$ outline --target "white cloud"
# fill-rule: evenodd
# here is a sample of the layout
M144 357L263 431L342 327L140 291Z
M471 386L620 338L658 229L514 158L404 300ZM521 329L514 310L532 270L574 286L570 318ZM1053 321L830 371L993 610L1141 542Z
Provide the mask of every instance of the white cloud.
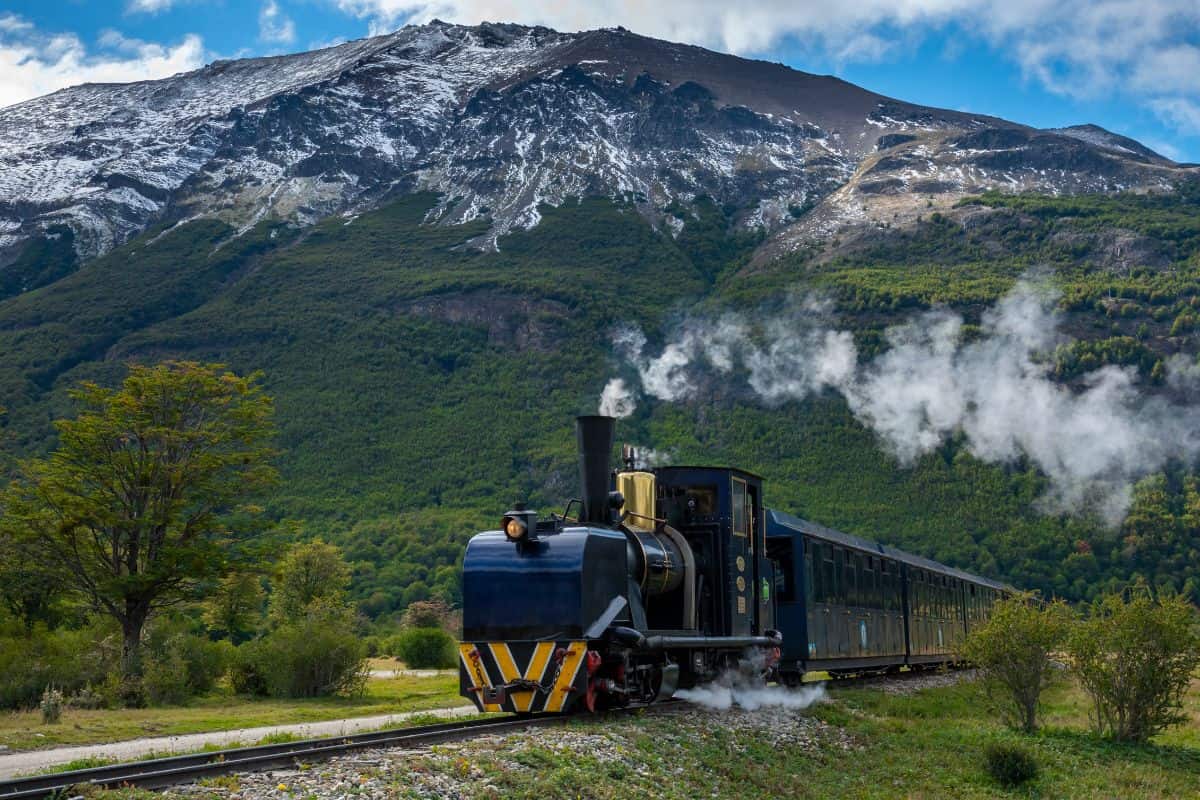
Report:
M263 41L284 44L292 43L296 37L294 21L284 13L276 0L266 0L261 9L259 16L259 38Z
M1120 92L1141 103L1178 94L1200 103L1200 3L1195 0L858 0L831 4L825 0L659 0L650 4L620 0L333 0L344 11L368 19L373 34L410 22L426 22L434 18L470 25L486 20L544 24L567 31L622 25L642 34L744 54L764 53L786 39L838 63L877 60L899 48L912 49L930 30L948 30L956 50L987 45L1007 55L1027 77L1056 93L1078 97L1097 97ZM1166 119L1190 121L1175 114Z
M1185 134L1194 135L1200 135L1200 102L1180 97L1155 98L1149 104L1151 108L1163 122Z
M175 0L129 0L126 6L126 13L147 13L154 14L168 9L174 5Z
M1152 150L1168 158L1177 162L1185 160L1186 155L1183 150L1171 143L1157 138L1146 138L1141 140L1144 144Z
M63 88L88 82L125 82L160 78L199 67L205 62L205 52L201 38L190 33L175 45L170 46L127 38L115 31L105 31L99 38L99 51L90 51L76 35L67 33L50 34L41 32L22 18L10 14L0 16L0 108Z

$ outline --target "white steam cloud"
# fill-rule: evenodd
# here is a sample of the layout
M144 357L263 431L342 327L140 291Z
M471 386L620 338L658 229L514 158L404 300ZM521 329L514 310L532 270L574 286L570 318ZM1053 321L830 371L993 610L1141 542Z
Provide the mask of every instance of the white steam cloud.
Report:
M675 692L675 697L715 710L728 710L734 706L750 711L766 707L779 707L791 709L804 709L826 698L824 683L790 690L780 686L725 686L718 682Z
M636 398L624 379L620 378L612 378L602 391L599 409L600 415L622 418L630 416L636 408Z
M1050 488L1042 500L1046 511L1099 513L1111 526L1120 523L1129 507L1133 482L1175 459L1194 460L1200 453L1200 407L1180 405L1139 392L1135 368L1107 366L1085 375L1078 391L1052 380L1050 353L1066 339L1059 333L1054 293L1035 282L1023 281L983 315L980 336L965 342L962 317L945 311L930 311L886 332L890 348L874 361L860 365L851 333L835 329L831 305L810 298L792 303L789 310L755 326L740 314L686 322L657 355L647 354L647 338L636 328L624 328L613 334L616 352L637 374L641 393L672 402L695 396L707 376L723 383L741 377L763 402L773 405L833 389L842 395L857 418L876 432L887 449L906 466L958 433L974 456L991 463L1011 463L1027 457L1049 478ZM1170 383L1177 387L1200 383L1195 365L1180 357L1168 361ZM623 417L636 409L636 391L619 378Z

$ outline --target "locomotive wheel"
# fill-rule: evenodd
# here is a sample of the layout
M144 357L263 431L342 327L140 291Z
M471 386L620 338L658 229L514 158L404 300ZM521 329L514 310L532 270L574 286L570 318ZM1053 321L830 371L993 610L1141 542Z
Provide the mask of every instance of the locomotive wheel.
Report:
M785 687L790 689L800 687L803 682L803 676L801 673L789 672L779 674L779 682Z

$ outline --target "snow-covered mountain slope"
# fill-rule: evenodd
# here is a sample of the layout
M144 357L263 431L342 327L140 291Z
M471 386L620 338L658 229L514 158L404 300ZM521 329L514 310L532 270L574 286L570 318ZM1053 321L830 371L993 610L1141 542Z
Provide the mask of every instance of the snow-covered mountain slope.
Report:
M483 247L512 227L536 225L539 205L596 193L625 198L665 225L683 224L663 209L705 194L736 210L742 223L780 229L779 248L864 220L897 220L989 187L1064 192L1170 188L1182 168L1134 142L1090 125L1043 132L1002 120L906 104L832 78L638 36L620 29L567 34L513 25L452 26L437 22L309 53L218 63L167 79L121 85L83 85L0 110L0 267L15 258L29 238L56 224L70 225L81 257L100 254L157 222L215 215L243 228L269 215L304 224L334 213L353 214L398 193L428 189L444 197L429 221L451 223L485 217L494 223Z

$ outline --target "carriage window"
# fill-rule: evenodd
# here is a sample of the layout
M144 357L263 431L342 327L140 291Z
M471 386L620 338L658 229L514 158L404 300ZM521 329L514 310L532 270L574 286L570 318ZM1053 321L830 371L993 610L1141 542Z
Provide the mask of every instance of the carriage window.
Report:
M876 584L876 573L874 569L874 561L873 557L867 557L864 564L862 576L862 580L865 588L864 592L865 598L864 605L871 608L878 607L879 598L878 588Z
M733 535L747 537L749 532L748 496L746 483L735 477L732 481L732 519Z
M832 550L827 544L822 547L822 579L821 602L828 603L837 603L836 567Z
M805 599L807 604L810 605L814 602L814 583L817 571L814 570L814 558L808 540L803 540L803 567Z
M856 577L856 568L855 563L859 556L847 552L844 566L845 584L843 594L846 606L855 606L859 605L858 583Z
M779 602L789 602L795 600L795 576L792 539L785 537L767 539L767 554L774 566L775 584L774 588L776 597Z

